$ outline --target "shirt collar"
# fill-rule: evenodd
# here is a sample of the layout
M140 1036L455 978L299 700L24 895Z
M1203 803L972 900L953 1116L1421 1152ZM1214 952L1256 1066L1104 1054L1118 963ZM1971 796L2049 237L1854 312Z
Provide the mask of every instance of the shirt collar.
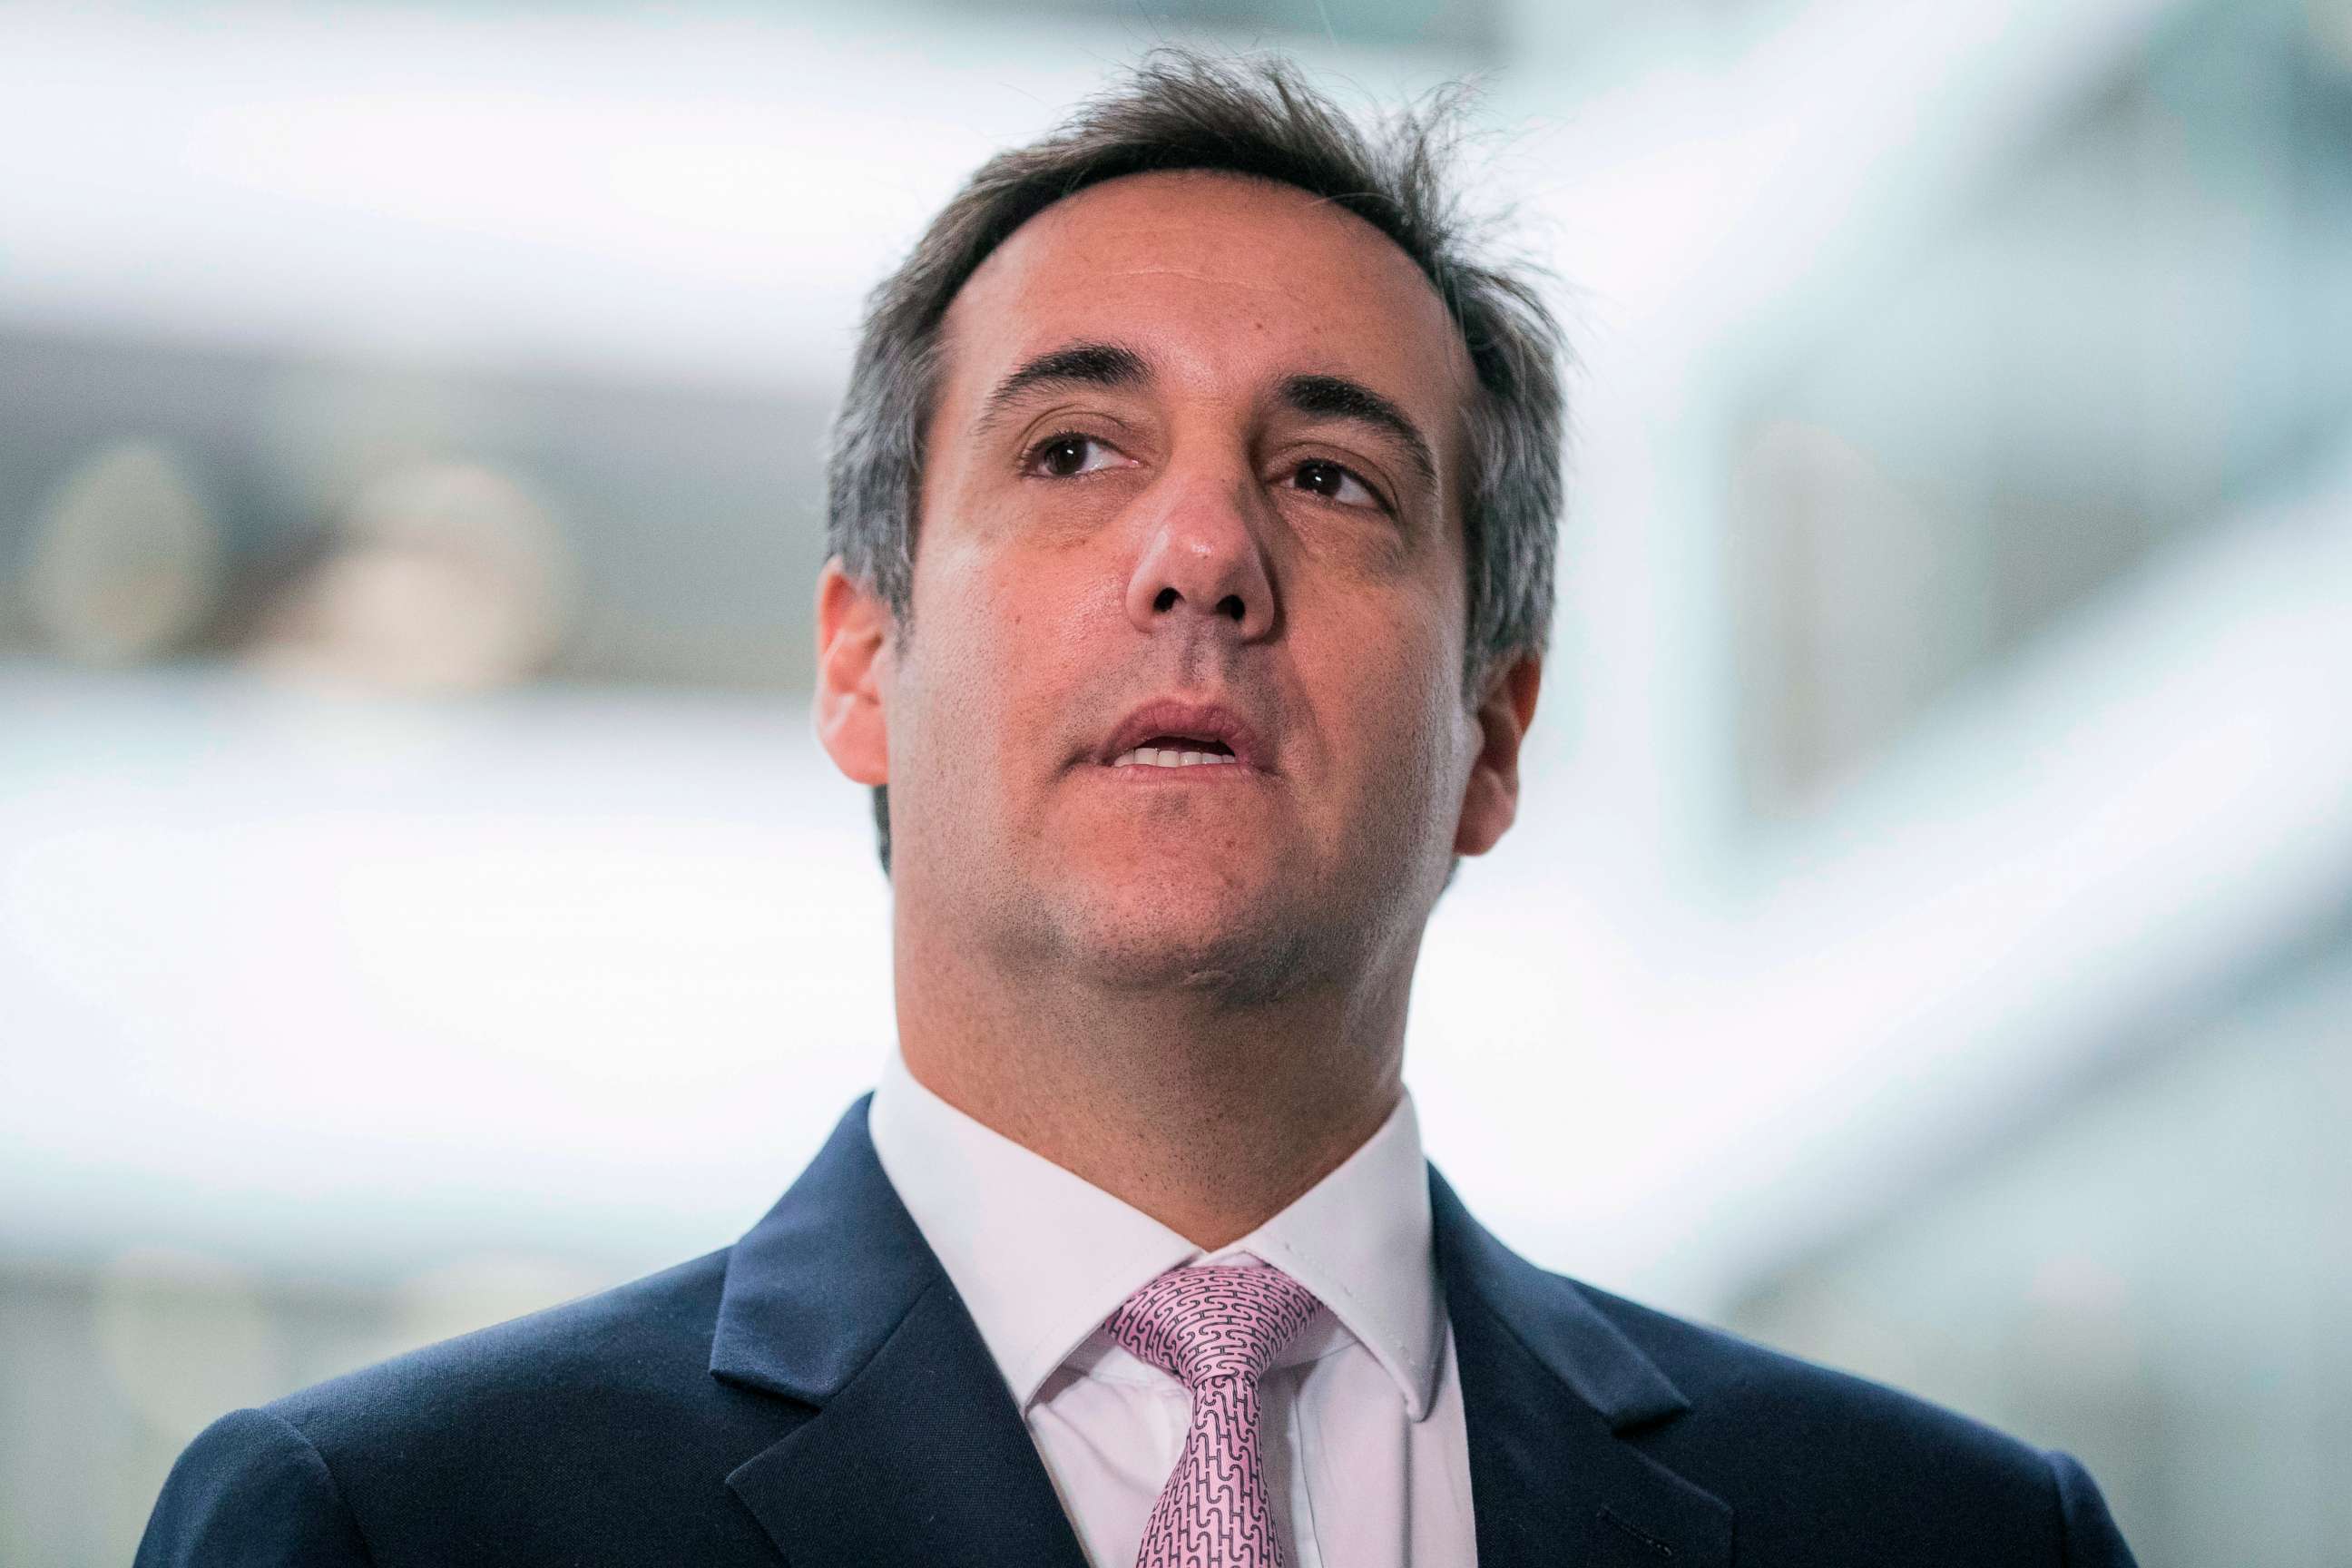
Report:
M1408 1090L1379 1130L1315 1186L1252 1233L1208 1255L1181 1235L950 1105L913 1078L895 1047L887 1059L869 1110L869 1128L878 1161L959 1293L1020 1407L1025 1409L1047 1379L1136 1289L1169 1268L1248 1254L1284 1270L1316 1295L1342 1327L1370 1352L1396 1384L1409 1418L1420 1421L1430 1409L1442 1341L1441 1308L1435 1281L1428 1184L1414 1109Z

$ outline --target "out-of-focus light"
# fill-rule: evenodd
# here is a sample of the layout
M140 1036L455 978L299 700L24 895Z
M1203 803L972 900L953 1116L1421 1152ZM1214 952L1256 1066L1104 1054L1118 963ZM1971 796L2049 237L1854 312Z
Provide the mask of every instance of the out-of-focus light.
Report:
M522 679L543 668L560 640L565 616L568 561L560 530L544 505L515 478L478 463L435 462L404 468L364 487L343 519L340 541L324 560L299 575L265 613L247 655L252 662L273 671L418 692L478 689Z
M223 1412L281 1392L286 1384L283 1350L257 1292L243 1273L218 1258L176 1250L136 1249L117 1256L101 1271L94 1301L94 1332L104 1371L121 1398L160 1434L183 1442Z
M2319 47L2326 52L2338 68L2352 72L2352 0L2306 0L2306 20L2309 32Z
M2043 1260L2028 1283L2019 1350L2029 1363L2077 1384L2130 1384L2147 1372L2142 1348L2135 1336L2130 1281L2115 1265L2088 1256L2063 1255Z
M362 365L293 362L273 371L259 398L253 435L267 479L281 486L278 503L299 516L339 519L369 486L398 471L433 464L466 448L470 435L503 428L512 411L462 376L440 375L383 362Z
M1757 786L1767 803L1794 806L1829 786L1900 729L1927 698L1946 657L1939 618L1949 616L1936 521L1871 458L1835 430L1781 419L1758 428L1740 454L1730 480L1740 557L1742 611L1757 628L1748 648L1767 668L1749 671L1750 693L1772 718Z
M575 1260L522 1254L497 1254L469 1258L431 1268L404 1279L396 1291L390 1350L403 1350L533 1312L578 1298L613 1282L603 1274Z
M34 547L24 584L29 610L57 651L70 659L97 664L126 664L168 653L202 627L215 610L222 577L222 546L218 531L182 462L158 446L127 440L100 449L71 472L52 494L36 523Z

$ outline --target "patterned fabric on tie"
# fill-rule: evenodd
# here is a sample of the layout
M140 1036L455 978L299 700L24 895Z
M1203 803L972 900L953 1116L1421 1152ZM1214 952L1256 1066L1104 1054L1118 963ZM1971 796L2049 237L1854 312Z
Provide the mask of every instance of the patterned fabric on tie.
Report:
M1122 1348L1183 1382L1192 1396L1192 1418L1181 1456L1149 1519L1136 1568L1282 1568L1258 1451L1259 1378L1319 1305L1312 1292L1273 1267L1188 1267L1163 1273L1131 1295L1105 1323Z

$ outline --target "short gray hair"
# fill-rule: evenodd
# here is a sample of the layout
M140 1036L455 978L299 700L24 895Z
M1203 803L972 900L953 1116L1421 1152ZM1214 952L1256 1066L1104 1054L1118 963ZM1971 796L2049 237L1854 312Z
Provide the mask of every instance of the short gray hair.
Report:
M913 567L926 427L936 400L941 321L958 291L996 247L1045 207L1089 185L1133 174L1182 170L1230 173L1289 184L1369 220L1417 264L1440 294L1465 341L1478 384L1463 414L1470 459L1461 500L1468 560L1465 700L1475 700L1491 671L1515 656L1541 653L1551 619L1565 435L1562 331L1528 277L1475 255L1476 232L1444 177L1460 127L1460 92L1441 94L1367 131L1307 83L1297 67L1278 58L1228 61L1163 47L1041 140L992 156L932 221L903 264L874 289L828 454L827 541L848 574L885 599L903 637L911 626ZM890 864L887 791L877 788L874 805L883 867Z

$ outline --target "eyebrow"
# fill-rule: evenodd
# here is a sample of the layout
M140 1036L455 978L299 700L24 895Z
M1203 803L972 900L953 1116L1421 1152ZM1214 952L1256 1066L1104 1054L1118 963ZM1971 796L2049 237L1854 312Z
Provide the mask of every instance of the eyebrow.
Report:
M1419 429L1394 402L1361 384L1342 377L1322 374L1291 376L1281 385L1281 400L1294 411L1310 417L1337 419L1369 426L1398 442L1424 483L1435 483L1436 465L1432 447Z
M1047 351L1023 363L1001 381L988 396L973 426L975 434L987 431L1024 395L1042 387L1086 386L1117 388L1141 386L1151 378L1142 356L1121 345L1101 342L1080 342Z
M1066 345L1039 353L1016 367L992 390L973 427L976 434L990 430L1023 396L1042 387L1131 388L1147 384L1152 376L1141 355L1119 344L1090 342ZM1433 447L1411 418L1391 400L1360 383L1336 375L1315 374L1286 377L1279 391L1280 401L1294 412L1313 418L1331 418L1368 426L1399 444L1423 483L1435 483L1436 466Z

